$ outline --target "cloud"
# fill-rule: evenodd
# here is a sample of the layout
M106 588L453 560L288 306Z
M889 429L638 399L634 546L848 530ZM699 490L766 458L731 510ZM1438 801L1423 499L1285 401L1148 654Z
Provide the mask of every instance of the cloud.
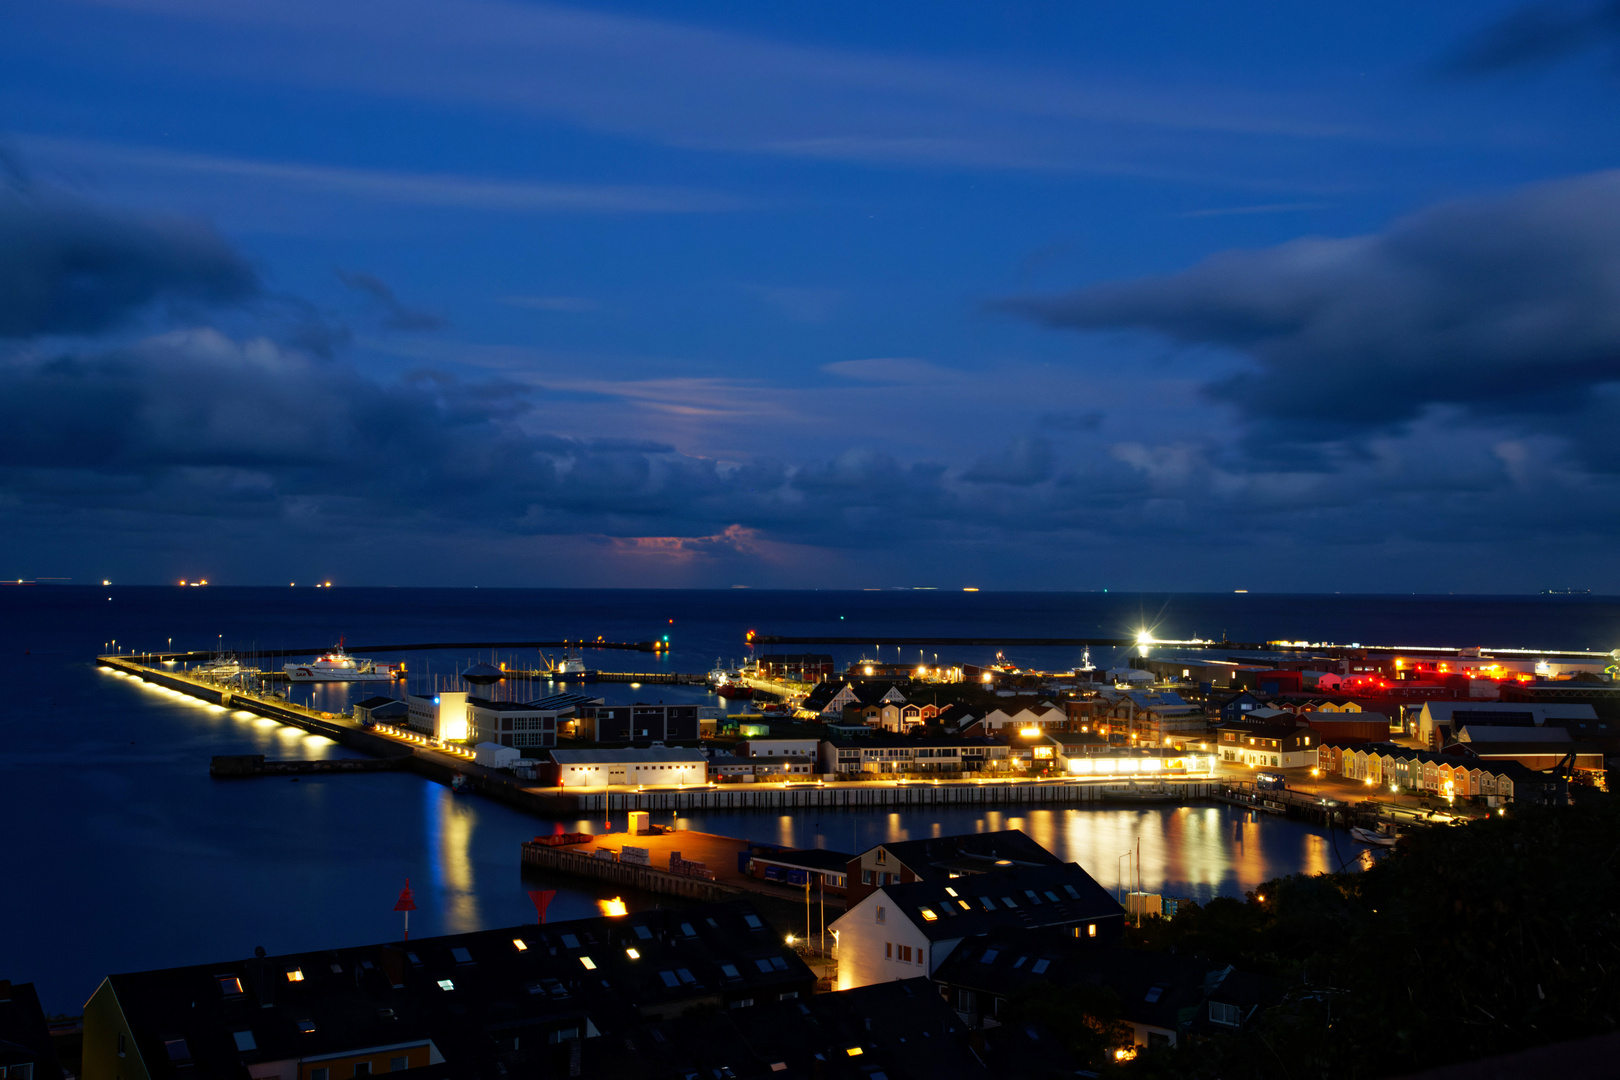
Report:
M684 149L820 158L905 167L1064 170L1173 177L1200 182L1250 182L1221 178L1189 135L1286 142L1383 138L1342 120L1320 118L1320 104L1211 86L1121 85L1054 66L1050 71L803 45L681 22L549 4L470 0L451 5L425 0L356 0L338 6L305 0L225 5L199 0L90 0L144 16L119 23L137 38L135 56L169 69L432 102L454 107L488 105ZM1249 172L1241 152L1223 157L1233 173ZM1264 184L1277 180L1274 161Z
M1044 437L1015 439L1005 451L998 454L981 458L963 472L963 479L971 483L1022 486L1034 485L1050 478L1053 472L1054 457L1051 445Z
M53 164L111 167L125 174L198 175L316 192L387 204L444 207L511 213L682 214L735 211L758 205L756 201L708 190L645 185L553 183L383 169L369 169L198 154L88 140L26 135L16 138L33 160Z
M905 357L881 357L832 362L822 366L823 371L860 382L893 385L936 385L943 382L956 382L960 377L956 372L921 359Z
M92 334L118 328L155 304L210 306L244 301L260 291L256 273L224 239L204 224L179 218L121 214L93 207L57 191L31 186L0 183L0 338Z
M1517 69L1547 66L1593 48L1620 44L1620 3L1615 0L1546 0L1521 7L1476 34L1448 59L1444 69L1457 74L1486 75Z
M1376 234L1342 239L1306 238L1262 250L1222 252L1178 274L1091 286L1066 295L1012 300L1001 306L1050 326L1091 331L1135 329L1160 334L1184 345L1235 352L1249 361L1245 370L1207 385L1208 394L1281 433L1322 440L1409 423L1434 407L1455 407L1472 416L1537 416L1578 411L1596 387L1620 378L1620 172L1604 172L1523 189L1504 198L1443 204L1415 214Z
M408 307L398 300L392 289L380 279L372 275L363 273L353 273L337 270L337 277L347 286L370 297L385 312L384 326L389 329L416 332L429 332L441 329L448 324L446 319L432 313Z

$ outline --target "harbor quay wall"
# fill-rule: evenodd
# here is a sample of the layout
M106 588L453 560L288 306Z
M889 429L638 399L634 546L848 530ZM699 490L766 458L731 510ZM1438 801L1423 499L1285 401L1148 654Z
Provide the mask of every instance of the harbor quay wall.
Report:
M958 784L894 786L887 785L752 789L741 790L721 788L678 791L618 792L580 792L570 796L579 811L690 810L826 808L852 809L945 806L1057 805L1099 803L1114 797L1128 798L1129 784ZM1186 781L1164 780L1161 786L1182 801L1212 797L1221 786L1213 781Z
M675 874L650 866L628 863L532 843L523 843L521 861L524 866L599 880L646 892L677 896L703 903L734 899L745 894L743 890L700 878Z

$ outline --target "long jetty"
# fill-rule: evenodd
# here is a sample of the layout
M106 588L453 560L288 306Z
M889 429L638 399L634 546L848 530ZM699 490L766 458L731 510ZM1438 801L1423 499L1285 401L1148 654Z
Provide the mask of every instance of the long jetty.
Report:
M593 649L657 653L666 649L665 643L652 641L632 642L611 642L600 640L561 640L532 641L430 642L425 643L345 645L345 650L368 653L415 652L463 650L550 648L571 649ZM218 654L214 651L195 650L189 651L123 654L126 659L151 662L197 662L212 659ZM333 646L329 644L305 648L251 649L250 654L260 657L282 657L317 656L330 650Z

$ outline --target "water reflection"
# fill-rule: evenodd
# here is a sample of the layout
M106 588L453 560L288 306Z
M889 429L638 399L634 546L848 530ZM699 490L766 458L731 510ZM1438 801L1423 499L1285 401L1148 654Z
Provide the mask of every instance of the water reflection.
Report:
M1107 888L1134 887L1128 855L1139 860L1140 881L1146 891L1205 900L1217 895L1239 896L1268 880L1291 873L1323 873L1343 868L1356 869L1371 864L1360 845L1303 823L1226 806L1195 805L1173 807L1028 809L1019 811L950 809L873 813L821 810L766 815L691 812L681 818L681 827L795 846L819 846L857 853L882 842L1019 828L1066 861L1076 861Z
M483 927L475 886L473 866L470 850L476 821L476 811L466 799L457 797L445 787L430 791L425 801L433 876L446 931L453 933L469 932Z

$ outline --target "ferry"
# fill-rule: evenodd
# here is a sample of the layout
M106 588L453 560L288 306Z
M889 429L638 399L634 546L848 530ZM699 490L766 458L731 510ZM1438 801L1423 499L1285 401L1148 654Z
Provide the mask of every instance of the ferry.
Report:
M352 657L345 652L340 638L340 645L311 662L285 664L283 670L291 682L388 682L404 676L403 665L379 664L372 660Z
M547 666L547 674L554 679L574 675L585 675L588 671L586 664L578 650L569 650L560 661L554 662L542 652L541 655Z

